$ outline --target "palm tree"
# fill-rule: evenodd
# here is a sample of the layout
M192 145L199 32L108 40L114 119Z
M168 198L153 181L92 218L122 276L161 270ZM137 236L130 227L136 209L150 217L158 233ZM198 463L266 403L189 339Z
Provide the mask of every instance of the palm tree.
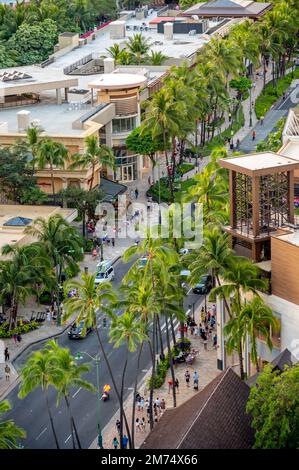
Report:
M109 305L114 301L115 303L115 295L111 289L111 284L107 282L100 283L96 288L95 283L95 275L87 274L82 274L82 281L71 280L66 283L66 289L75 289L79 296L67 299L64 304L64 312L63 321L65 321L75 313L77 316L76 322L84 321L84 327L86 328L91 326L95 329L99 344L111 378L120 406L120 412L124 418L129 439L130 445L131 447L131 439L126 416L124 412L119 391L118 390L114 375L101 338L99 332L97 322L97 311L101 309L110 315L112 311ZM104 302L108 302L108 304L104 304Z
M65 162L68 156L68 151L64 145L60 143L54 141L46 138L41 140L37 143L36 154L33 164L37 164L38 169L42 170L49 166L50 170L51 177L52 183L52 191L54 202L55 200L55 193L54 172L54 168L59 168L64 167Z
M21 383L18 395L18 397L22 399L37 388L41 387L44 395L53 435L57 449L60 448L50 407L48 392L49 386L62 380L63 380L63 373L57 365L57 361L47 349L33 352L29 357L21 371Z
M238 71L242 66L242 60L240 48L234 43L230 42L230 39L216 38L212 38L212 40L208 43L203 52L205 58L212 63L217 64L218 69L222 74L225 79L227 85L228 74L237 75Z
M222 298L226 298L231 304L230 308L231 316L239 317L242 307L242 294L251 293L259 296L258 291L266 289L267 285L267 281L260 278L259 275L259 268L246 258L234 256L230 258L221 273L224 283L211 291L211 295L218 295ZM240 365L240 375L243 381L245 376L244 374L242 341L242 337L239 333L238 340L238 350Z
M54 385L58 393L57 398L57 406L63 396L65 400L70 420L70 426L73 446L74 450L76 448L75 437L76 436L79 449L82 448L74 418L71 411L70 400L70 392L73 387L81 387L91 392L95 392L94 386L82 378L82 375L88 372L90 368L88 364L77 365L69 349L59 347L55 340L52 340L47 343L46 347L54 357L58 367L62 373L62 376L56 377L60 379Z
M11 301L11 311L9 323L9 330L16 325L18 311L18 307L21 302L23 305L29 296L37 292L37 285L47 286L51 284L50 262L43 248L37 242L30 245L20 246L16 244L12 245L5 245L2 250L2 254L10 257L10 259L5 260L0 263L0 279L1 293L0 298L3 303L9 297Z
M85 138L86 150L84 154L76 154L72 156L73 161L70 167L71 169L80 167L81 168L89 168L91 165L91 176L89 186L89 191L91 191L93 187L93 184L96 167L98 164L102 166L104 165L111 168L115 168L115 157L111 148L103 144L99 144L96 136L89 136Z
M13 420L9 419L7 420L0 421L0 449L14 449L18 447L17 442L19 438L26 438L26 432L21 428L16 425ZM5 401L0 402L0 416L10 411L11 410L11 406L8 400L3 400Z
M274 316L270 307L266 305L260 297L254 296L252 301L246 304L242 309L239 316L241 328L244 332L244 337L249 336L251 344L251 357L256 366L256 372L260 371L257 352L257 347L256 340L257 336L262 335L265 339L267 345L271 352L273 346L271 336L271 330L275 330L278 326L276 317Z
M147 338L147 336L144 332L144 328L142 323L140 324L135 315L132 312L126 311L120 316L114 315L111 325L109 334L110 338L110 342L114 343L114 347L118 348L125 344L125 360L122 372L120 396L121 400L121 409L123 408L124 392L124 383L128 360L128 353L131 352L131 353L135 352L139 345L143 343ZM120 420L120 436L121 448L123 448L122 444L123 432L123 416L121 413ZM135 396L134 394L133 399L135 405ZM132 438L132 444L134 448L133 438ZM132 426L132 431L133 433L134 426Z
M127 43L126 41L126 46L129 51L135 59L137 64L139 65L143 59L145 57L151 46L150 40L144 36L140 33L137 33L130 37L129 37Z
M26 227L25 233L30 235L36 238L44 248L51 261L52 267L55 271L56 283L56 292L58 313L57 318L58 324L60 324L60 304L59 300L61 279L63 270L68 267L72 269L76 266L78 261L82 258L82 239L75 228L73 227L64 219L58 214L56 214L47 220L40 218L35 219L31 226Z
M159 66L163 64L167 59L168 57L164 55L161 51L155 51L151 50L151 52L149 56L148 55L148 60L151 66L152 65Z

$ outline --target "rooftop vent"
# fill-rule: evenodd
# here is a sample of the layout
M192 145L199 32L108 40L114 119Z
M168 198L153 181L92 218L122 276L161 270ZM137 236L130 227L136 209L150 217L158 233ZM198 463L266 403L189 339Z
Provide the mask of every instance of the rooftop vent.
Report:
M6 72L0 73L0 81L5 82L13 81L17 80L26 79L32 78L33 77L28 74L18 71L14 70L16 71Z
M21 227L29 225L32 221L32 219L27 218L19 216L10 219L2 225L4 226L8 226Z

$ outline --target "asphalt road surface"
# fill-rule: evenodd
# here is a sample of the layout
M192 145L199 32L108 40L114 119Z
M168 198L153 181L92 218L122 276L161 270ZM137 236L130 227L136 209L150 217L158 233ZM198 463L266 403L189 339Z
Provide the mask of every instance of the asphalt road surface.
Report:
M27 438L21 441L25 448L36 449L52 449L56 448L51 429L44 396L40 388L21 400L17 397L20 386L16 386L7 397L14 408L6 416L14 419L16 423L27 431ZM81 442L82 448L88 448L97 435L97 396L80 388L73 390L71 394L71 406ZM56 408L56 392L51 387L48 394L55 427L61 449L72 449L72 444L68 416L64 400ZM100 333L117 383L119 388L125 357L124 348L115 349L108 341L108 321L106 330L102 328L101 315L100 313L98 323ZM94 357L99 353L99 346L96 334L92 332L84 340L69 340L67 332L57 339L60 346L68 347L74 356L77 352L86 352ZM105 427L118 409L118 401L112 386L109 402L100 402L101 429ZM137 352L130 355L126 373L125 388L125 398L133 394L137 365ZM140 371L138 381L142 378L151 366L149 347L145 345L140 362ZM113 282L115 286L119 285L123 277L132 263L126 264L119 262L115 267L115 278ZM107 367L100 352L100 389L106 383L112 385ZM96 386L96 372L95 363L87 355L82 361L91 364L91 370L83 377ZM17 369L24 363L32 351L43 348L43 342L26 350L14 364ZM186 312L193 303L195 308L202 299L202 297L189 292L184 302ZM162 326L163 335L165 339L165 324L163 321Z

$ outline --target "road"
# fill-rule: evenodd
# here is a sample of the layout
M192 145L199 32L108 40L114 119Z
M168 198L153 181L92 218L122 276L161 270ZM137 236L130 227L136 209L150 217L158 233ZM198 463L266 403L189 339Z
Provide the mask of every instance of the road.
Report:
M18 385L7 396L13 407L12 411L5 416L15 419L16 424L24 428L27 433L27 437L22 443L26 448L37 449L55 449L55 444L51 430L44 397L40 389L35 391L22 400L18 399ZM71 407L83 448L88 448L97 434L97 399L96 395L79 388L72 391ZM49 400L61 449L72 449L72 444L69 422L66 407L63 400L56 408L56 392L50 387L49 394ZM116 381L119 388L124 362L124 348L115 349L108 339L108 328L103 330L100 313L99 318L100 332ZM60 346L69 348L74 356L78 352L86 352L94 357L99 351L99 346L96 334L93 332L82 340L69 340L66 332L57 339ZM118 409L118 402L115 393L112 388L110 401L101 403L101 426L103 429ZM131 394L135 379L137 360L137 353L130 354L125 383L125 394L126 398ZM115 279L113 283L116 288L119 284L132 263L125 264L121 260L115 267ZM151 366L149 349L145 347L141 358L139 380L144 376ZM102 390L104 383L112 383L105 362L100 355L100 386ZM96 386L96 371L94 362L85 355L84 362L91 364L90 372L83 377ZM202 297L189 292L184 301L185 311L194 303L195 307L202 301ZM42 348L42 342L25 351L14 364L18 368L24 363L31 352ZM165 338L165 322L161 327Z

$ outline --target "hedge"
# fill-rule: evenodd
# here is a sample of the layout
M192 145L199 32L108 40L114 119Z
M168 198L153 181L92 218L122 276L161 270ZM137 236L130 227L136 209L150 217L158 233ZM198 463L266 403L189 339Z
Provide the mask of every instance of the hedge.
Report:
M9 330L9 323L7 322L3 323L0 327L0 338L11 338L13 334L24 334L39 328L40 324L35 321L31 321L31 322L24 323L11 330Z
M258 119L266 114L269 110L290 86L292 81L299 78L299 67L297 67L294 72L292 72L277 80L277 88L273 87L273 81L270 82L266 85L264 90L260 96L256 99L255 104L255 112Z

